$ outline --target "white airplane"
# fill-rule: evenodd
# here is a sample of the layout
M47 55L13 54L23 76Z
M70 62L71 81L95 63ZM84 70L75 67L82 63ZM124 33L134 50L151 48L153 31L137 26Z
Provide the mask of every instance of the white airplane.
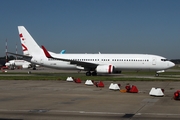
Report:
M36 67L39 67L39 65L36 65L24 60L19 60L15 59L17 60L11 60L5 63L5 66L8 67L8 68L13 70L14 69L18 67L22 67L23 69L32 68L34 69L32 70L36 70ZM26 51L27 48L24 46L24 42L22 42L22 46L23 52L24 55L28 55L27 53L27 49Z
M6 61L5 66L8 67L10 69L15 69L17 67L22 67L23 69L32 68L33 66L33 70L36 70L36 67L39 67L39 65L34 65L31 63L24 60L11 60L7 62ZM59 53L62 54L66 53L65 52L65 50L63 50ZM22 47L24 46L23 44Z
M152 71L156 71L156 75L160 75L158 74L166 71L165 70L170 68L174 66L175 65L173 62L169 61L165 58L157 55L141 54L59 54L51 52L46 50L44 46L42 46L42 50L29 33L25 28L24 26L18 26L19 36L20 34L20 40L22 44L24 53L24 55L18 55L23 57L26 60L32 63L52 68L68 70L82 70L87 71L86 74L88 76L92 75L94 76L98 74L105 73L109 74L112 73L118 73L122 71L123 70L133 70L138 71L143 70ZM18 54L8 52L11 54L17 55Z
M21 67L26 69L27 68L31 68L32 66L32 64L31 63L24 60L11 60L7 62L6 61L5 66L6 66L11 69L14 69L16 67ZM33 69L35 69L34 67Z

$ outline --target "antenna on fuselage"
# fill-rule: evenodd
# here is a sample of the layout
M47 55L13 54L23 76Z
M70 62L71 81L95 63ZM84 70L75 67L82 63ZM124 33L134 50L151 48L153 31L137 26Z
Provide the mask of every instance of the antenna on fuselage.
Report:
M17 42L16 44L16 55L17 53ZM16 56L16 61L17 59L17 54Z
M7 51L8 47L7 49L7 40L6 38L5 49L6 61L7 62L8 62L8 58Z

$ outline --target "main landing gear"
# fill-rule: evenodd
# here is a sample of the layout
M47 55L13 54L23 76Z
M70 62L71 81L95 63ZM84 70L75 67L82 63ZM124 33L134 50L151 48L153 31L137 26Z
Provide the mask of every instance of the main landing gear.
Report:
M158 77L159 77L159 73L156 73L155 76Z
M97 72L95 71L92 72L92 74L89 70L87 73L86 71L86 76L92 76L90 75L94 76L97 76Z

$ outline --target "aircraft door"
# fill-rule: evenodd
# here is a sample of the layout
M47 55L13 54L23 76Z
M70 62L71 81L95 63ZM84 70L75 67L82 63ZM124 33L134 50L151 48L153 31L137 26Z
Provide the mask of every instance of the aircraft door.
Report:
M156 65L156 58L152 58L152 65Z

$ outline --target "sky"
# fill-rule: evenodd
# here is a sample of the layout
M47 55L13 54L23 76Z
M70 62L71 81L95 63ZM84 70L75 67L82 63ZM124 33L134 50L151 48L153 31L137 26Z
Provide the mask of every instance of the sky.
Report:
M15 52L17 43L17 49L19 54L22 54L22 50L18 33L17 26L24 26L40 46L43 45L50 51L58 53L63 49L68 53L123 53L127 54L131 53L150 54L160 55L169 59L180 59L180 11L180 0L1 0L0 9L0 56L5 56L5 41L8 40L8 52Z

